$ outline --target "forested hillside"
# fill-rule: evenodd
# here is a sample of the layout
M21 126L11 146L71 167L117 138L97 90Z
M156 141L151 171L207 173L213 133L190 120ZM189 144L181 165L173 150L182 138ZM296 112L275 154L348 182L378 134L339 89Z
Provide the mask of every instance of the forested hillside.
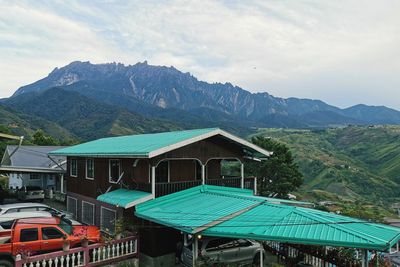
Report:
M264 129L259 130L258 134L276 139L287 144L292 150L305 180L304 184L299 192L303 197L313 200L336 200L353 202L362 201L374 204L388 205L390 201L400 200L400 126L372 126L368 127L350 126L349 127L321 130L316 131L310 130Z

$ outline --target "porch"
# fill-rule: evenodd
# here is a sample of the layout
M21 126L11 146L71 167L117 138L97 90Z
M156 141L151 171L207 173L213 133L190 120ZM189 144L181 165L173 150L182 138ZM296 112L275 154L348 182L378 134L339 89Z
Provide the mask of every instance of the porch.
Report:
M228 187L248 189L253 191L255 195L257 192L257 185L256 178L254 177L243 178L243 188L242 185L242 177L224 177L224 176L218 179L209 179L205 180L205 185L212 185ZM186 180L188 181L166 182L160 182L155 184L155 197L159 197L187 189L201 185L202 185L202 180ZM151 184L140 184L138 189L147 192L151 193Z

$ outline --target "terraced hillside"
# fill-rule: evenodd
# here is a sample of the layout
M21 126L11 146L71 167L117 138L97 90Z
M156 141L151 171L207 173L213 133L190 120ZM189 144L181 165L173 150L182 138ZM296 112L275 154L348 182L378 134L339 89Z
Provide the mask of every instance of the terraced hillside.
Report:
M304 184L298 193L308 200L337 200L355 202L361 201L388 207L390 201L400 201L400 126L373 126L369 127L349 126L350 127L321 130L260 129L258 133L278 140L287 144L292 150L305 179Z

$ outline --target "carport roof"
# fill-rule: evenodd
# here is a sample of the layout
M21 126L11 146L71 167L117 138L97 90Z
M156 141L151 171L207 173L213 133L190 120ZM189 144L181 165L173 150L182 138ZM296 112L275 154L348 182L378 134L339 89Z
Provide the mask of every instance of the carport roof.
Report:
M318 245L348 247L371 249L383 251L387 250L400 240L400 228L374 223L307 208L272 203L270 199L252 196L250 192L246 190L206 185L196 187L136 205L136 216L192 234L201 234L207 236L214 236L236 238L245 238L259 240L269 240L292 243Z
M122 189L117 189L103 194L98 196L97 200L120 207L127 209L145 201L152 199L153 197L151 193L135 190L131 190L120 188Z

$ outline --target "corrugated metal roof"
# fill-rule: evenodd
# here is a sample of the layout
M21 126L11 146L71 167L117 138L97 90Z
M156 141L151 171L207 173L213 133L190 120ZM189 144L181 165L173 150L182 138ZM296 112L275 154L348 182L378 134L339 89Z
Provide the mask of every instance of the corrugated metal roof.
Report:
M78 156L103 157L128 157L151 158L175 149L215 136L219 136L237 144L254 156L268 157L271 153L245 140L230 134L218 128L201 129L169 132L125 136L104 138L89 142L50 152L51 155Z
M120 189L116 189L118 190L111 191L101 195L97 197L97 200L114 205L120 207L125 208L129 208L148 200L152 198L152 197L151 193L136 190Z
M12 167L17 168L21 167L21 169L26 168L37 168L38 170L42 169L46 169L49 171L54 170L54 172L60 172L61 169L56 165L54 161L55 161L61 165L65 165L66 157L62 156L52 156L53 161L48 157L48 153L57 149L61 149L66 147L60 146L22 146L8 145L6 148L6 152L2 161L2 167ZM6 159L16 148L18 149L15 152L11 157Z
M134 135L114 137L104 138L69 147L51 152L51 154L59 155L94 156L110 155L121 156L128 156L149 157L150 152L196 137L216 130L218 128L209 128L205 129L201 129L182 131L165 132L161 133L145 134Z
M140 217L190 233L200 233L206 236L216 236L236 238L244 238L260 240L273 240L282 242L319 245L364 248L384 251L388 249L400 239L400 228L369 222L312 209L271 203L270 199L259 197L255 197L245 194L238 189L205 185L183 191L143 203L136 207L136 215Z

